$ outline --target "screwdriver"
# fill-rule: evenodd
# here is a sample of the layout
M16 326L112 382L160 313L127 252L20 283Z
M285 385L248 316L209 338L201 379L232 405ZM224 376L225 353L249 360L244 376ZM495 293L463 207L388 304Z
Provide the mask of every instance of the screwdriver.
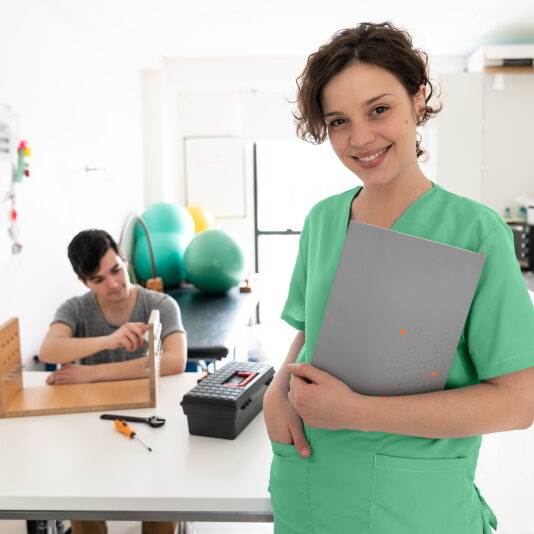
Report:
M120 432L132 439L136 438L147 450L151 452L153 450L145 444L136 434L131 427L129 427L127 423L123 420L116 419L114 422L115 424L115 428Z

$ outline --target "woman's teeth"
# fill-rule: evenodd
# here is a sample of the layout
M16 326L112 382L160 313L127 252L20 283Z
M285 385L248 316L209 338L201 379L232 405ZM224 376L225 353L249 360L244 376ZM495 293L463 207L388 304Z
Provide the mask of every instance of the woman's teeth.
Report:
M386 151L388 147L386 147L375 153L369 156L362 156L360 157L356 156L356 160L357 159L361 161L367 162L371 161L375 159Z

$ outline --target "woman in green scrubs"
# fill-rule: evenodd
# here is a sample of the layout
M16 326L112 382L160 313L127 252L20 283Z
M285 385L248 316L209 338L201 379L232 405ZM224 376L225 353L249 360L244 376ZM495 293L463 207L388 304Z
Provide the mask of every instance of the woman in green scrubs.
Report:
M534 310L515 258L512 233L498 214L478 203L451 193L424 177L417 160L423 153L415 130L438 111L429 104L433 88L429 80L426 54L414 49L409 35L389 24L366 23L337 33L330 42L311 55L299 80L297 128L302 138L318 143L328 138L339 159L365 184L319 202L307 216L300 240L298 255L282 317L298 331L287 357L264 398L264 415L273 450L270 484L276 534L490 534L497 520L473 482L482 434L530 427L534 416ZM336 378L310 365L350 219L486 254L486 259L444 391L386 398L360 395Z

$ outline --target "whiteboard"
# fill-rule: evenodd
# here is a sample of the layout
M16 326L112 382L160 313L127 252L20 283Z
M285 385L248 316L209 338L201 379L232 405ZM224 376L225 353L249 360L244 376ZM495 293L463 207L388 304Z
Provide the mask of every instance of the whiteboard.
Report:
M229 137L189 137L184 139L185 147L186 203L190 206L201 206L207 208L218 218L246 218L246 193L244 144L242 139Z

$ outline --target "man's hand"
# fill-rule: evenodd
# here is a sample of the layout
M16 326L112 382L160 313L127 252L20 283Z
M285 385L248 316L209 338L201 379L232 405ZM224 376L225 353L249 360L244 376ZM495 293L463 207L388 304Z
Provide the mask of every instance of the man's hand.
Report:
M63 366L49 375L46 381L47 385L58 385L91 382L95 380L95 366L75 364L70 363Z
M366 396L358 394L351 390L347 385L330 374L306 363L288 365L289 372L293 375L290 384L289 401L307 426L328 429L351 429L364 430L362 418L363 406Z
M147 325L139 322L129 322L124 324L118 329L107 337L109 341L108 349L113 350L120 348L124 348L129 352L133 352L145 344L144 335L147 330Z

